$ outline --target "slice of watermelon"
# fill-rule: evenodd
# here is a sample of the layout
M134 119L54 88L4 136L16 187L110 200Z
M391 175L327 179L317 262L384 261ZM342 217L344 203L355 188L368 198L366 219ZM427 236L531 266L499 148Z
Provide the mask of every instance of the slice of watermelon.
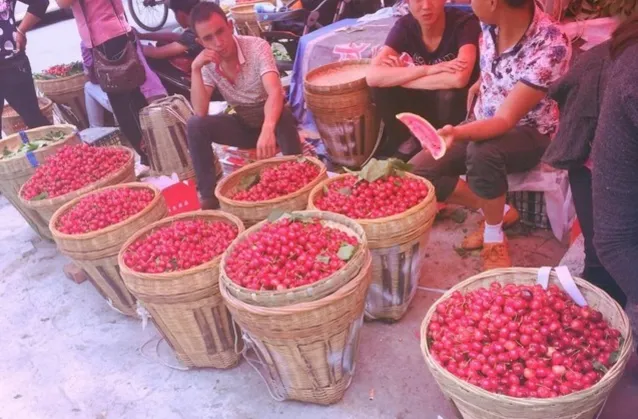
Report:
M400 121L408 127L408 128L421 144L423 148L428 150L436 161L441 158L446 154L446 143L437 133L435 129L429 122L418 115L411 113L401 113L395 116Z

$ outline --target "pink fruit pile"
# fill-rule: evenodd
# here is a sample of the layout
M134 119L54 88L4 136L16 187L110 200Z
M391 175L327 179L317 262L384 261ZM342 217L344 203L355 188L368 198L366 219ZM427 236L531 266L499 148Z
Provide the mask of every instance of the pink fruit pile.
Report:
M355 219L372 219L390 216L401 213L415 206L426 198L428 191L427 185L419 179L410 177L390 176L370 182L358 179L355 175L349 175L332 182L325 188L322 196L315 200L314 204L318 209L342 214Z
M226 263L226 273L231 280L241 286L255 290L281 290L294 288L313 283L327 277L343 267L354 253L358 240L338 229L323 226L317 219L296 220L292 219L284 219L268 224L235 246Z
M152 190L144 188L126 188L111 189L90 195L82 199L68 211L59 218L56 226L59 231L66 234L82 234L103 229L107 227L124 221L146 208L154 198L155 194Z
M55 154L47 159L45 163L37 168L34 174L25 184L22 191L22 197L28 200L53 198L79 189L101 179L123 167L130 158L130 154L121 148L105 147L93 147L83 144L84 145L64 146Z
M316 165L307 161L291 161L263 170L258 178L249 179L249 183L255 183L247 186L247 188L236 193L230 198L239 201L263 201L272 199L295 192L311 182L319 175L320 170Z
M219 221L212 222L200 219L180 220L159 228L143 238L137 240L127 248L123 256L124 262L129 268L135 271L145 273L160 273L180 271L195 267L210 261L225 251L238 234L237 227L228 223Z
M609 326L600 312L588 307L580 308L562 291L553 284L546 292L539 286L502 285L493 282L489 289L481 288L464 295L456 291L451 298L438 304L427 330L427 337L432 357L452 374L488 391L517 398L552 398L592 387L616 361L622 341L621 332Z

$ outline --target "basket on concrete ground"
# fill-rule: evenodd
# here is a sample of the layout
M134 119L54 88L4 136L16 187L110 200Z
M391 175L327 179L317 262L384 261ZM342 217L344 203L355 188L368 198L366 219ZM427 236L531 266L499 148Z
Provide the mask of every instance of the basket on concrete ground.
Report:
M415 206L402 213L376 219L354 219L365 231L372 256L372 281L366 303L366 316L371 319L396 321L402 318L416 294L420 279L424 273L426 247L437 210L434 186L428 180L405 172L406 177L417 179L425 183L428 188L428 194L425 199ZM314 188L309 197L308 209L316 209L314 202L323 196L324 190L331 183L352 175L344 174L326 180Z
M149 158L150 176L170 176L175 172L180 180L187 180L195 177L192 161L189 153L186 128L188 119L194 115L193 109L187 99L180 95L175 95L157 100L140 111L140 122L147 154ZM214 153L212 162L219 178L223 177L223 169L218 157Z
M2 115L2 131L8 136L24 130L28 129L21 116L9 105L5 105ZM53 112L53 103L49 98L43 97L45 98L38 98L39 108L43 115L52 123L54 123Z
M245 357L264 378L272 396L279 401L287 399L326 405L335 403L341 400L352 380L355 370L366 295L371 279L371 257L365 246L365 235L362 230L352 226L353 230L357 230L363 257L357 263L358 269L349 280L331 293L313 300L274 307L266 307L248 303L237 298L225 279L220 283L221 291L227 306L243 331L243 339L246 345ZM350 221L343 216L315 211L304 211L296 213L341 221L349 227ZM247 350L252 350L258 359L254 360ZM230 249L224 254L224 259L231 253ZM222 278L224 278L224 262L222 262ZM297 301L303 301L302 295L298 295Z
M89 126L85 100L84 87L88 79L84 73L80 73L66 77L47 80L34 79L35 87L44 95L56 103L68 106L76 117L80 120L81 126L78 128L83 129Z
M0 158L0 191L21 214L33 229L44 239L53 240L48 227L48 223L39 216L37 212L23 206L18 195L23 184L35 173L35 165L41 164L49 156L56 153L61 146L79 144L80 140L77 134L76 127L68 125L56 125L43 127L25 131L23 135L27 141L37 141L45 138L53 133L62 133L65 137L48 145L30 152L33 157L27 157L26 152L10 158ZM19 134L13 134L0 141L0 154L5 150L12 151L18 150L24 143L23 137Z
M139 231L123 245L118 258L122 276L127 287L143 306L147 309L158 329L176 353L182 363L190 367L231 368L239 362L241 345L239 332L223 302L219 288L219 267L221 255L206 263L183 271L164 273L142 273L133 271L124 264L123 255L126 249L137 240L151 234L154 230L180 220L201 219L213 222L220 221L235 225L240 234L244 229L240 220L232 215L217 211L199 211L181 214L158 221Z
M23 197L24 184L21 188L18 194L19 199L22 206L38 214L38 228L49 230L49 223L55 212L65 204L76 198L100 188L123 183L133 182L136 180L135 171L135 154L131 149L119 146L114 147L127 152L129 156L128 160L121 168L98 180L79 189L66 194L51 198L38 200L28 200Z
M350 60L324 65L308 72L304 80L304 95L308 108L312 113L320 135L326 147L329 157L334 163L352 168L359 168L371 157L376 145L380 128L380 119L377 115L370 91L365 79L365 69L369 64L371 60ZM327 74L335 73L361 68L361 73L356 80L343 82L339 77L335 77L334 83L316 83L319 79Z
M464 419L591 419L597 417L611 391L621 378L624 369L633 351L633 342L629 320L621 307L602 290L579 278L574 278L576 284L590 306L603 314L605 320L613 327L620 331L625 340L617 362L605 374L600 381L588 389L576 392L566 396L546 399L526 398L515 398L489 392L458 378L449 372L431 357L427 336L427 330L437 304L432 305L421 325L421 349L427 365L444 394L455 404ZM470 278L455 286L443 295L439 301L444 301L457 291L463 293L472 291L482 287L488 287L492 282L535 285L538 277L538 268L508 268L488 271ZM552 272L549 282L561 286L557 276Z
M75 264L84 270L97 290L111 306L126 315L137 316L136 300L127 289L121 276L118 264L118 254L123 244L135 233L144 227L167 216L168 212L165 201L159 190L150 184L134 182L106 187L78 197L64 205L52 216L50 223L50 229L60 252L71 258ZM110 190L123 188L146 189L154 192L154 197L147 207L140 212L121 222L102 229L82 234L69 234L63 233L57 229L59 219L84 199L90 196Z
M267 218L272 211L276 209L286 212L297 211L306 209L308 197L313 188L327 177L327 170L324 164L316 158L304 156L300 158L319 167L319 174L315 179L295 192L265 201L240 201L229 198L236 193L243 179L252 176L258 175L265 169L279 165L283 163L298 160L300 156L284 156L259 161L245 166L229 175L218 183L215 194L220 203L221 209L238 217L244 222L245 226L249 227Z

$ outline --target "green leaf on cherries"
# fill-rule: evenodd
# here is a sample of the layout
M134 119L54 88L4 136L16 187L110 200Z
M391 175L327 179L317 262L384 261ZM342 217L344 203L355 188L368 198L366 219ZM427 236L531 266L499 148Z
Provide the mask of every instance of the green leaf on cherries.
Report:
M361 178L371 183L379 179L381 179L389 175L392 169L392 165L390 161L387 160L383 161L378 160L373 158L363 167L359 174L360 178Z
M608 368L604 365L598 361L594 361L593 363L594 369L604 374L608 372ZM610 358L611 360L611 355Z
M323 186L322 190L324 195L327 195L329 192L329 187L328 189L327 185L323 185Z
M396 158L392 158L388 160L390 163L393 169L398 172L397 174L401 175L400 172L411 172L413 169L413 165Z
M325 264L329 264L330 263L330 259L329 256L323 255L319 256L317 256L316 259L317 262Z
M347 196L351 196L352 192L352 189L348 187L345 187L340 189L339 188L338 192L343 195Z
M248 189L250 188L259 182L259 174L253 174L255 175L251 175L243 177L238 184L238 189L243 191Z
M295 160L299 163L304 163L309 160L305 157L306 156L301 155Z
M43 200L48 198L48 193L44 191L32 198L32 200Z
M283 217L283 216L287 214L286 211L276 208L272 210L267 219L271 223L276 221Z
M337 255L341 260L345 261L349 261L352 257L354 254L356 249L355 246L353 246L347 243L343 243L339 249Z
M432 347L433 343L434 343L434 339L430 336L427 336L426 340L428 347Z

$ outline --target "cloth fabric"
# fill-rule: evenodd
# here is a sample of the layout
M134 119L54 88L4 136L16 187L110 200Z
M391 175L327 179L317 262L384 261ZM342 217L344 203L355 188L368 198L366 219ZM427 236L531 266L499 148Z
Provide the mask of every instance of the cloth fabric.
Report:
M382 156L391 156L396 154L399 146L413 136L405 125L396 119L397 114L405 112L415 113L427 120L437 129L447 124L456 125L462 122L466 116L465 107L468 89L459 89L435 91L408 89L401 87L391 87L389 88L372 88L373 99L376 105L377 110L384 123L385 143L380 146L378 154ZM417 152L422 148L418 145ZM405 157L412 157L411 153Z
M408 53L416 65L433 65L441 62L455 60L461 47L468 44L478 46L478 41L481 30L478 19L472 14L456 8L444 8L446 24L443 35L439 45L434 51L429 51L423 41L421 28L417 20L410 14L399 18L390 31L384 44L400 53ZM471 83L475 82L479 73L479 65L477 60L471 79Z
M518 82L546 91L550 85L561 77L568 70L571 54L571 45L569 40L557 24L536 6L533 18L527 31L516 45L498 55L496 45L498 29L495 25L482 24L482 36L479 44L480 48L481 88L475 109L475 117L480 120L492 118L498 109ZM547 97L519 121L519 125L527 126L537 129L540 133L552 136L558 128L558 107L554 101Z
M414 167L414 173L424 177L431 181L435 187L438 202L444 202L451 194L455 188L460 176L465 174L470 188L475 194L484 199L494 199L505 194L508 190L508 183L507 174L526 172L537 166L550 141L549 137L540 133L532 127L520 126L497 138L479 142L456 141L441 159L435 160L428 151L422 151L409 161Z
M5 101L17 112L29 128L35 128L52 124L42 113L40 109L32 77L32 70L28 59L26 55L22 54L8 60L0 60L0 120L2 115Z
M87 114L90 128L102 127L105 126L105 109L112 113L114 112L108 98L108 95L102 90L100 86L89 81L85 85L84 89Z
M569 181L576 212L584 239L585 262L583 274L583 278L606 292L622 306L626 306L627 298L625 294L613 278L601 263L599 259L593 243L594 235L594 227L592 193L592 179L590 170L583 166L572 168L569 172Z
M261 129L249 127L238 115L219 114L200 117L195 116L188 120L187 133L189 149L196 175L199 192L202 199L213 198L217 180L217 175L213 166L213 152L212 147L213 143L237 147L241 149L255 149ZM285 106L276 127L275 132L278 146L284 155L302 154L302 150L296 121L289 108Z
M279 73L269 44L261 38L249 36L235 36L239 57L240 68L235 81L231 82L217 65L213 63L207 65L202 68L202 76L205 85L213 87L219 91L227 102L232 106L252 105L258 103L265 102L268 96L262 81L262 75L271 72Z
M23 52L17 52L17 46L15 40L17 29L15 17L15 8L17 0L0 0L0 60L4 60L9 59L17 55L23 55ZM44 17L47 8L49 4L49 0L19 0L28 5L27 12L39 18Z
M592 150L593 168L594 244L601 262L627 294L628 300L627 310L631 317L634 332L638 337L638 281L635 274L638 264L638 185L636 180L638 176L638 86L635 79L635 69L638 64L638 42L625 48L621 55L611 62Z
M186 53L190 58L194 58L202 52L203 48L196 40L197 37L191 29L185 29L181 34L177 42L186 47L187 51Z
M567 170L585 165L590 156L591 148L598 122L598 117L610 61L609 50L610 42L605 42L580 55L575 61L567 74L551 87L548 95L557 102L560 112L560 119L558 131L543 157L543 162L555 168Z
M114 0L76 0L71 7L78 29L81 38L84 44L90 48L103 44L109 40L130 32L131 28L127 21L122 1ZM83 11L83 7L86 13L86 17Z

